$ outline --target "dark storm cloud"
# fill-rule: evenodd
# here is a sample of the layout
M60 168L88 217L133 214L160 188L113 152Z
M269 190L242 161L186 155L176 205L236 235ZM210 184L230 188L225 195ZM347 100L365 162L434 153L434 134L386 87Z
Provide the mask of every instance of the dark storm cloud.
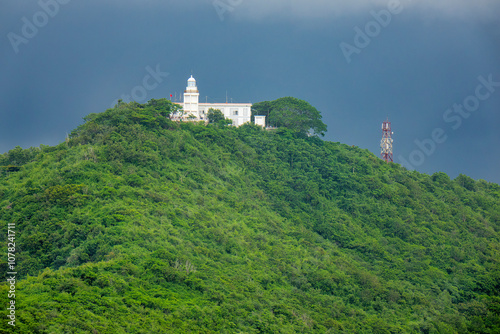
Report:
M124 94L144 99L164 97L182 92L192 71L198 82L201 100L223 101L227 90L233 101L254 102L288 96L295 96L306 100L321 110L329 129L326 139L366 148L379 155L380 122L390 116L395 132L395 156L409 157L419 147L416 143L432 137L432 131L438 127L446 130L447 140L437 146L416 169L425 172L445 171L453 177L462 173L500 183L499 158L500 89L493 93L455 130L443 118L445 111L473 94L480 76L486 77L491 74L496 81L500 81L500 26L496 19L500 12L495 1L407 1L401 1L402 10L392 15L389 23L372 32L368 43L361 44L357 31L366 34L366 27L376 20L373 14L387 9L391 1L274 1L254 0L130 1L61 1L56 14L54 5L45 25L41 11L45 11L38 1L4 1L0 17L0 92L0 151L4 152L18 145L25 147L59 143L89 113L103 111ZM8 36L10 32L28 40L19 44L17 53ZM167 74L155 82L143 83L152 70ZM351 54L349 64L341 47L343 42L359 50ZM36 19L39 27L26 38L22 32L30 32L26 20L33 25Z

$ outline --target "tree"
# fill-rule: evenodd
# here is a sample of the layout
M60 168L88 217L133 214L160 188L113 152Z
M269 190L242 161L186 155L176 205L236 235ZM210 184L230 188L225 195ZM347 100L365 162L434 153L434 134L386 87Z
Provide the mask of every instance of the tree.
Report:
M305 135L313 133L314 134L323 136L327 130L327 126L321 121L322 117L319 111L307 102L293 97L285 97L272 101L265 101L253 105L252 110L252 115L267 115L268 123L270 125L281 127L285 127Z
M146 109L150 111L153 111L156 115L160 115L164 117L168 117L172 114L174 114L180 109L179 105L173 103L165 98L160 98L162 99L151 99L146 105Z
M14 148L7 153L0 155L0 165L9 165L20 166L28 163L33 161L40 151L40 149L32 147L28 149L22 149L19 145Z
M455 180L459 185L470 191L476 191L477 189L475 181L471 177L461 174L459 174L459 175Z
M210 124L211 123L218 123L223 120L225 119L224 114L218 109L209 108L207 115Z

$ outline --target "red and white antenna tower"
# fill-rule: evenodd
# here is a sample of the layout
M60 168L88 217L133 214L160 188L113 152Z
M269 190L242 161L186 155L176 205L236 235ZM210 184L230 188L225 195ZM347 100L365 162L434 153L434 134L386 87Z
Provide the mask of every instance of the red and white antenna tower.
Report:
M382 123L382 131L383 133L381 143L381 158L387 162L393 162L393 142L392 135L393 133L391 129L391 121L390 123L387 117L387 120Z

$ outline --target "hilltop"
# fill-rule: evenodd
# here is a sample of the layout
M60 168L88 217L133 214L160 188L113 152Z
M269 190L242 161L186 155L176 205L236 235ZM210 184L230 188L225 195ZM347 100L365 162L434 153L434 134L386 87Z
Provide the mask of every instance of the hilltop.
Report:
M4 306L0 331L18 333L455 333L500 333L500 186L461 175L452 181L445 173L421 174L392 163L386 164L367 150L326 141L284 127L270 132L252 124L232 127L221 124L174 123L167 118L172 104L147 105L119 103L115 108L85 117L85 123L74 130L66 141L54 147L44 146L25 150L18 148L0 156L0 166L16 166L0 172L1 248L7 249L7 223L16 224L16 255L18 278L16 298L16 329L8 325ZM3 305L7 305L6 257L2 259L0 294Z

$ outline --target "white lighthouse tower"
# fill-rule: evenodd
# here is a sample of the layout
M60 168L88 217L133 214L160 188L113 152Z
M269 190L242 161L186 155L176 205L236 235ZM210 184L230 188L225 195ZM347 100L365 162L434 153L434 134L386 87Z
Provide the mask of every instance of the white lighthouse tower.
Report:
M191 76L188 80L188 84L184 93L184 102L183 107L184 113L184 117L187 118L191 115L195 116L195 120L200 120L199 109L199 92L196 83L196 81L191 74Z

